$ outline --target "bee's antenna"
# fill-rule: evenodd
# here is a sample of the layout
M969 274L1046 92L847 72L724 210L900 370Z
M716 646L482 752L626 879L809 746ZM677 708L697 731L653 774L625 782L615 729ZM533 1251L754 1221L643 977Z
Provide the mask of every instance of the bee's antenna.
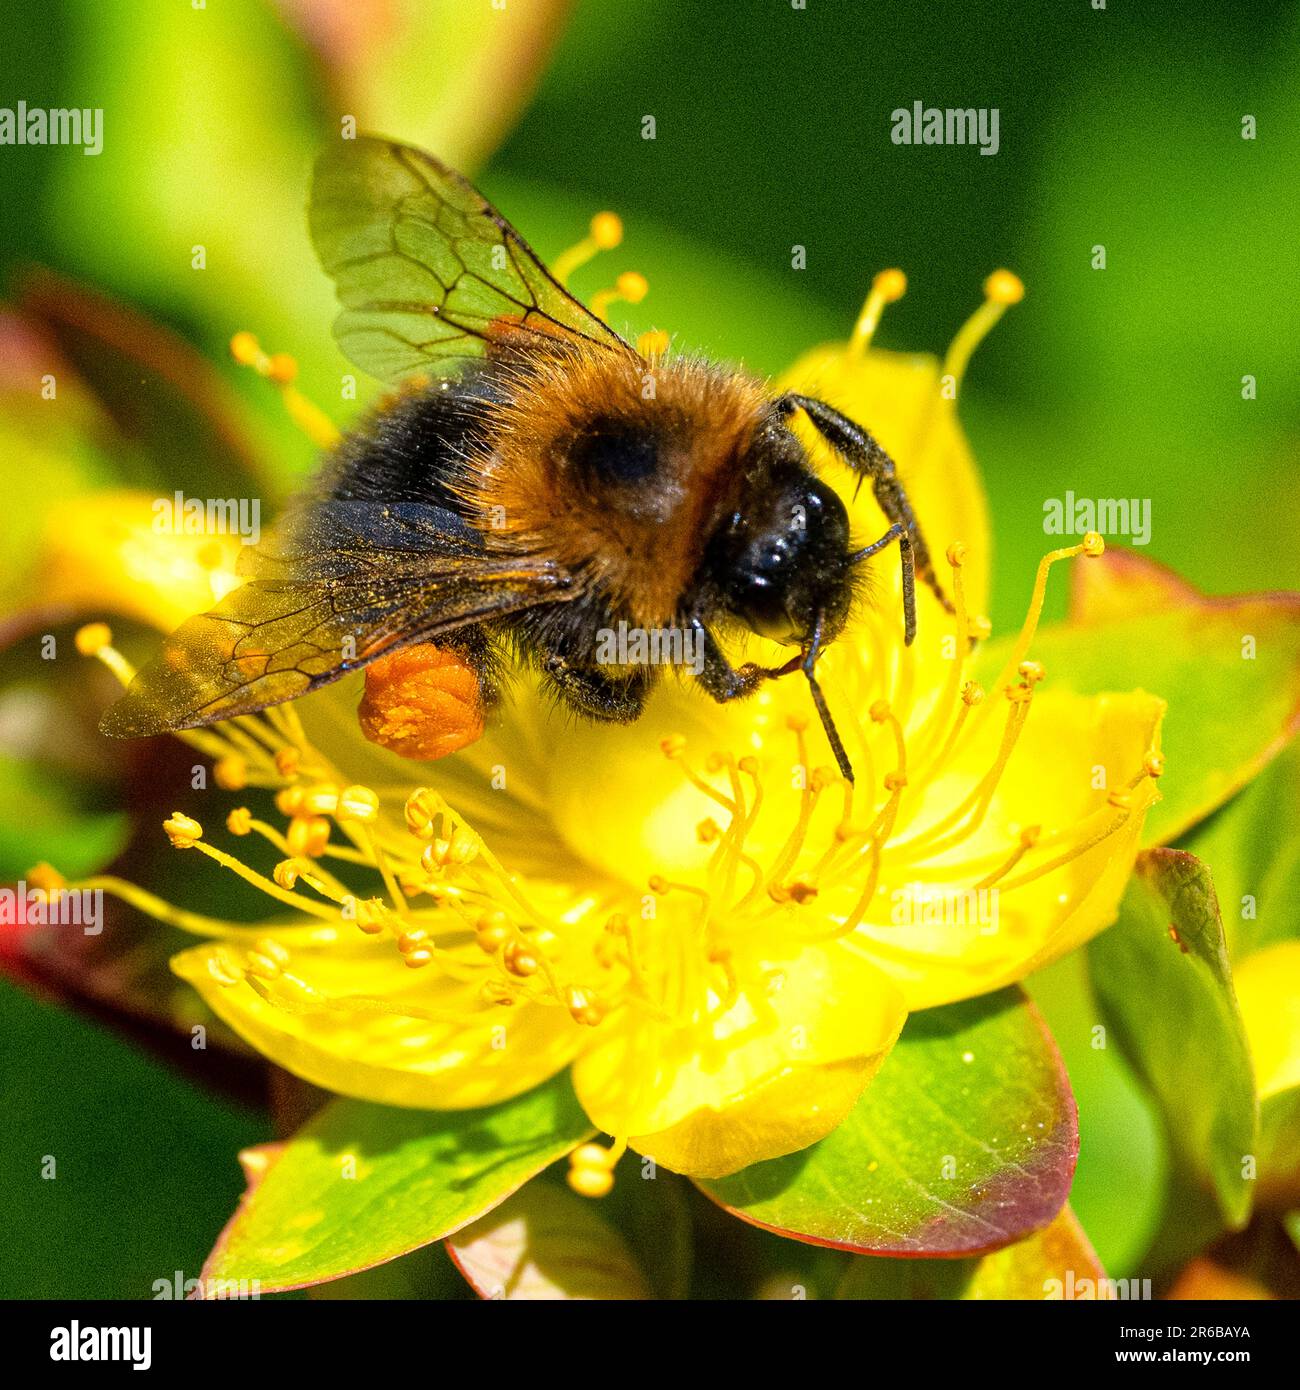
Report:
M815 663L820 654L823 629L823 617L819 614L815 623L811 640L802 658L800 666L808 681L813 702L834 754L840 772L851 785L855 781L852 766L822 690L814 672Z

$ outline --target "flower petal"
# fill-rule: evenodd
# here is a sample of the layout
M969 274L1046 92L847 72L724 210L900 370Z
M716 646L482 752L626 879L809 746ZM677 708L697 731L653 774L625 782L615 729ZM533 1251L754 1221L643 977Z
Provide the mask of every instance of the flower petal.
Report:
M525 1003L510 1011L481 1006L473 988L405 966L396 951L354 932L326 928L312 944L302 944L288 931L272 939L292 948L281 975L268 983L250 975L231 984L222 980L241 973L238 951L224 944L197 946L174 957L173 969L203 996L215 1012L259 1052L299 1077L339 1094L391 1105L455 1110L493 1104L525 1092L565 1066L585 1036L563 1009Z
M621 1018L609 1018L574 1067L574 1087L593 1122L611 1134L629 1136L633 1147L668 1168L697 1176L720 1177L755 1162L797 1151L825 1136L841 1122L894 1043L905 1017L900 993L876 970L837 944L809 946L789 960L769 963L766 994L742 989L730 1007L720 1004L714 1018L683 1027L628 1009Z
M991 991L1018 980L1083 943L1112 923L1137 852L1144 815L1135 807L1116 831L1060 866L1022 885L990 892L988 913L938 914L935 921L868 922L859 928L854 943L902 988L909 1010L926 1008ZM972 875L961 872L962 862L973 856L1005 857L1027 826L1042 825L1045 840L1052 830L1066 830L1090 816L1117 822L1123 812L1106 815L1107 791L1095 786L1099 768L1105 771L1107 788L1119 788L1140 766L1153 745L1163 710L1162 702L1142 692L1086 698L1060 690L1040 693L980 830L953 854L953 897L968 891ZM976 783L987 754L973 746L948 774L958 797ZM1059 846L1045 855L1047 862L1066 851ZM934 789L942 799L943 782Z
M1261 1100L1300 1085L1300 941L1284 941L1250 955L1234 968L1233 981L1255 1068L1257 1090Z

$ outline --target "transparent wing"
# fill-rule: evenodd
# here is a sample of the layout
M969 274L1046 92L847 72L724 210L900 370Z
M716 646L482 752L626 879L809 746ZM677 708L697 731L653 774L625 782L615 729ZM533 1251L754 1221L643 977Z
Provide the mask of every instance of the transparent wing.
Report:
M631 353L629 345L560 286L514 229L463 177L414 147L360 135L332 146L317 161L309 212L310 229L322 265L335 281L342 310L333 326L336 338L351 362L383 380L393 380L416 371L451 376L494 346L504 350L554 349L558 338Z
M100 730L112 737L137 737L197 726L297 698L401 646L535 606L575 597L577 587L568 573L549 562L511 562L484 555L474 535L456 514L428 505L328 502L305 505L284 525L279 539L247 554L250 578L209 611L185 621L103 717Z

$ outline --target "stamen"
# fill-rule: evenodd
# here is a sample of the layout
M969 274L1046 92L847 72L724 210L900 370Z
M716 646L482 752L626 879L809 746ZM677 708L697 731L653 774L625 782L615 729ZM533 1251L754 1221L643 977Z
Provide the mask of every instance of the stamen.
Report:
M341 433L324 411L309 400L292 384L298 373L297 360L287 354L266 355L253 333L243 330L233 336L230 343L231 354L238 364L250 367L261 376L279 388L284 405L292 421L318 448L329 449L338 444Z
M864 357L877 328L885 306L898 300L905 294L907 287L906 275L901 269L891 268L877 273L873 280L871 289L861 311L849 341L847 352L851 361L859 361Z
M1000 319L1008 306L1021 302L1025 292L1023 282L1010 271L999 268L984 281L985 300L956 334L944 358L942 374L960 383L974 350Z
M619 275L613 287L596 292L591 298L589 306L592 312L603 321L607 321L609 307L614 303L620 301L635 305L644 299L649 290L648 282L643 275L634 271L626 271Z
M574 272L595 257L600 251L614 249L622 243L624 232L622 220L614 212L604 211L596 214L591 220L588 235L559 255L551 265L551 275L567 289L569 279Z
M112 645L112 632L108 625L101 621L82 626L74 635L74 644L81 655L95 657L110 670L124 687L130 684L136 671Z

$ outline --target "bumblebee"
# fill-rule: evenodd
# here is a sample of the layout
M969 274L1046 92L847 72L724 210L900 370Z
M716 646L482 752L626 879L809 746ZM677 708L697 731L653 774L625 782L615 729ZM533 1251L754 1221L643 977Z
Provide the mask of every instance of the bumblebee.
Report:
M661 668L601 664L598 634L618 627L681 630L698 645L697 681L719 703L745 697L769 679L802 671L843 776L853 771L816 676L817 658L845 627L865 560L894 544L900 553L905 640L915 637L917 575L943 600L924 540L893 461L865 428L822 401L798 394L772 395L752 377L692 357L647 360L561 286L506 220L458 174L414 147L361 136L330 149L318 161L309 205L312 239L341 300L334 334L347 357L365 372L404 387L334 448L313 484L289 506L273 538L243 556L248 579L208 612L183 623L102 719L105 734L130 738L198 726L298 698L356 669L424 647L472 671L480 708L491 707L510 661L531 663L559 702L594 720L636 721ZM854 548L845 505L814 468L789 425L798 411L873 492L890 525L882 537ZM724 651L728 634L745 629L796 649L784 666L732 665Z

